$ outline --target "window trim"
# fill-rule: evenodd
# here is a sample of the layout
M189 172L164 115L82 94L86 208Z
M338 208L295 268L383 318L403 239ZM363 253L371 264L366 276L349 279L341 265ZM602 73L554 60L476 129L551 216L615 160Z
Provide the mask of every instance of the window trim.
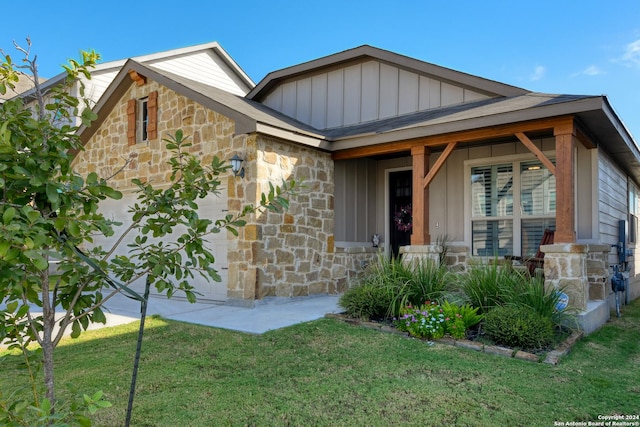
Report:
M127 103L127 126L128 124L127 135L128 145L132 145L157 139L157 125L158 105L157 101L158 91L153 91L142 97L129 99ZM146 103L146 120L142 115L145 110L142 105ZM142 125L146 122L146 126Z
M472 230L471 181L471 171L472 167L497 165L504 164L512 164L513 168L513 188L518 190L513 192L513 215L510 217L492 217L489 219L509 219L513 221L513 247L514 255L520 256L522 249L522 229L521 224L524 217L520 215L521 197L520 189L521 189L520 163L539 160L536 156L531 153L525 153L512 155L473 159L464 161L464 241L471 254L473 242ZM542 151L545 156L551 159L555 158L555 150ZM526 219L550 218L548 215L533 215L531 216L526 216Z

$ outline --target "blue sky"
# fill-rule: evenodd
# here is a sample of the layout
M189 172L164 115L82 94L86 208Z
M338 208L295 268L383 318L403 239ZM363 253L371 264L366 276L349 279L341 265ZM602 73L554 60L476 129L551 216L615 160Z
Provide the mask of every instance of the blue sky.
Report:
M347 1L206 1L184 0L165 5L161 2L144 0L130 1L113 0L98 2L75 1L55 2L35 0L26 11L5 16L0 27L0 49L19 60L19 55L13 48L13 40L23 45L27 35L32 39L32 54L37 54L40 75L50 78L62 71L61 66L68 58L77 58L80 50L95 49L108 61L214 41L218 41L256 83L269 72L361 45L368 44L460 71L539 92L596 95L605 94L636 139L640 142L640 0L626 0L446 1Z

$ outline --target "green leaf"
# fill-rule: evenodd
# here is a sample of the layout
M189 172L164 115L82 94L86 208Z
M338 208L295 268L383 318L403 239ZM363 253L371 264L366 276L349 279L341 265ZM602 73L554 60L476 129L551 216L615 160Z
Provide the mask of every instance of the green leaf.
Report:
M121 200L123 196L122 192L119 191L107 186L103 186L102 189L103 194L108 197L115 200Z
M80 235L80 228L77 222L75 221L70 221L67 228L66 228L68 233L72 236L75 237L79 237Z
M3 214L3 222L4 224L8 224L12 221L15 216L17 210L13 207L8 207Z
M0 241L0 259L5 257L11 246L11 244L7 241L3 241Z
M58 189L55 185L47 184L46 187L46 191L47 197L50 203L53 205L57 206L59 202L59 196Z
M71 336L72 338L76 338L80 336L81 331L80 324L78 320L75 320L72 325L72 329Z

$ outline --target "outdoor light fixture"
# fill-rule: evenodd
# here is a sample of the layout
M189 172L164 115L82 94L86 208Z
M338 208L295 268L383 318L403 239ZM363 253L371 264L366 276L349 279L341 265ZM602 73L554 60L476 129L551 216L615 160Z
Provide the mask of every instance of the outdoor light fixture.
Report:
M242 165L243 159L241 158L236 154L234 154L234 155L230 160L231 165L231 169L234 174L234 176L239 176L243 179L245 175L245 171Z

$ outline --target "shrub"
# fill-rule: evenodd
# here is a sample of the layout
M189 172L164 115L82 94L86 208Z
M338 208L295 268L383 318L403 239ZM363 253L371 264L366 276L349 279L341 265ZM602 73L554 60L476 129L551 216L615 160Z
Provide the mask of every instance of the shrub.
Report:
M379 318L388 318L389 308L392 303L392 299L386 287L375 281L365 281L347 290L342 296L339 301L339 305L345 309L347 315L356 318L368 320Z
M446 319L450 319L447 322L447 329L446 333L457 339L465 338L466 330L478 324L482 320L483 316L482 314L478 314L478 308L465 304L459 306L446 301L441 306Z
M554 337L554 327L552 321L548 318L544 317L527 307L506 306L495 308L489 311L486 316L483 324L484 330L488 338L492 340L495 344L518 348L525 350L535 350L543 348L551 344Z

